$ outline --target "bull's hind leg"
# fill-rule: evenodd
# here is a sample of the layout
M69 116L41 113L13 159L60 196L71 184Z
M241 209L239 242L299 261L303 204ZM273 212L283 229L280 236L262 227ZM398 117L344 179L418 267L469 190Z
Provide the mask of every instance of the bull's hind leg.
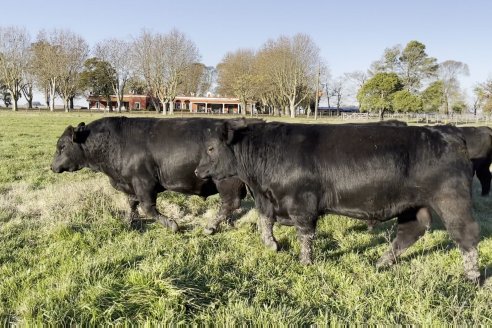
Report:
M482 191L481 195L484 196L488 195L490 192L492 176L492 174L489 169L490 163L486 163L486 164L481 166L477 168L476 173L477 177L481 183Z
M300 243L300 262L303 264L312 264L313 261L312 256L312 246L315 235L316 223L316 217L291 216L296 226L298 238Z
M258 227L262 241L266 247L274 251L278 251L279 247L277 242L273 234L274 220L270 217L264 214L260 213L258 220Z
M428 210L424 207L419 209L410 209L401 214L398 218L397 234L395 239L393 240L391 248L384 254L381 257L377 262L376 266L377 268L393 265L395 262L397 257L402 254L405 250L417 241L425 232L430 224L430 219Z
M440 197L435 200L433 207L440 217L445 225L448 232L451 237L458 246L462 254L464 266L465 276L472 281L476 281L481 277L478 268L478 254L477 247L479 239L479 226L472 216L471 211L471 197L467 192L462 195L445 195L448 197Z

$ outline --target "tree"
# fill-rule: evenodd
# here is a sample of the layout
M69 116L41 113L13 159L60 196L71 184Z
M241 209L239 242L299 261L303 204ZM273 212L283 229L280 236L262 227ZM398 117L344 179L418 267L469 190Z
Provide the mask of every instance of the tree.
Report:
M463 102L462 95L460 92L460 87L458 79L458 75L469 75L469 70L467 64L457 61L452 60L448 60L439 64L439 78L442 82L443 87L444 105L444 111L447 115L449 113L449 109L452 108L455 102Z
M59 62L60 73L58 87L58 92L63 100L65 111L69 112L69 109L73 108L73 102L68 103L76 96L78 90L80 73L83 69L83 65L88 56L89 48L85 40L80 36L68 30L61 30L57 36L58 43L61 47L61 51L58 58Z
M218 79L218 85L217 89L220 94L237 97L241 103L241 113L246 114L246 103L251 100L255 94L255 54L253 50L241 49L234 52L227 53L221 62L217 65Z
M423 80L430 78L435 77L437 72L438 67L436 58L429 57L425 51L425 45L418 41L411 41L402 49L400 45L397 45L391 48L387 48L384 53L382 58L372 64L372 73L385 72L394 72L398 75L405 89L413 93L415 93L420 90Z
M58 54L60 51L60 47L50 43L48 34L44 31L41 31L38 35L36 42L32 44L32 50L33 54L32 63L32 67L37 86L44 92L47 106L49 107L51 111L54 111L54 105L59 77L59 68L57 64Z
M169 105L169 113L173 115L174 105L174 100L177 94L179 85L183 82L184 76L188 68L194 63L198 62L200 56L197 48L191 40L187 39L185 35L177 30L173 30L166 35L160 34L153 34L144 30L136 40L134 46L136 63L139 73L145 80L152 95L158 98L164 109L163 113L166 114L167 103Z
M275 40L268 41L263 47L260 52L261 56L269 65L261 65L267 70L265 73L274 85L277 92L286 99L291 117L295 117L295 110L299 104L303 102L308 96L314 93L320 62L319 49L315 44L310 37L304 34L297 34L291 38L283 36Z
M378 111L380 119L382 121L385 111L391 110L393 105L392 101L395 92L402 90L403 86L396 73L377 73L362 86L357 95L357 98L361 105L361 110L366 111Z
M343 78L339 77L340 78L335 79L332 84L331 87L331 96L335 97L336 106L337 110L337 115L340 115L340 112L341 102L344 90L345 85L345 81Z
M147 86L146 82L137 76L132 76L128 81L126 85L126 88L125 93L136 94L142 95L147 93Z
M68 111L69 107L68 103L76 94L79 83L78 78L84 62L88 54L88 46L84 39L68 30L63 30L55 29L48 33L43 30L38 34L37 41L32 45L33 55L33 72L36 78L37 83L46 93L50 106L50 110L54 111L55 98L58 93L63 99L65 111Z
M23 84L23 77L28 65L29 59L30 36L25 29L12 26L8 27L0 27L0 80L2 81L5 88L9 93L13 104L12 109L13 111L17 111L18 107L18 100L21 95L21 91Z
M423 111L428 112L439 112L442 107L444 103L443 82L438 80L432 83L423 91L421 96L423 107Z
M108 39L97 44L95 48L95 53L97 57L105 61L111 66L113 73L113 77L111 80L111 84L113 92L116 96L117 100L118 112L121 112L125 87L133 72L133 65L131 53L132 47L131 43L117 39Z
M492 79L490 79L486 81L477 85L474 90L475 94L478 99L478 104L481 108L484 113L492 113Z
M201 63L194 63L189 66L185 73L183 75L183 81L178 89L178 93L186 95L197 96L205 96L207 92L211 91L212 85L215 83L217 72L215 68L211 66L206 66Z
M429 57L425 51L426 47L424 44L414 40L409 42L403 50L399 59L402 71L401 78L402 82L406 89L412 92L417 92L420 88L423 80L428 78L435 77L438 67L436 58Z
M357 97L356 98L357 93L364 84L369 78L369 74L367 72L361 71L353 71L355 72L345 73L345 77L348 82L350 82L349 85L349 89L352 96L356 99ZM359 102L359 107L361 107L361 105Z
M110 63L95 57L94 57L84 61L84 68L80 75L80 88L83 90L87 90L91 93L89 94L98 96L101 95L105 97L109 105L109 111L113 111L111 97L116 78L116 73Z
M407 90L401 90L394 93L393 98L393 110L400 112L418 112L422 111L423 107L421 96L413 94Z

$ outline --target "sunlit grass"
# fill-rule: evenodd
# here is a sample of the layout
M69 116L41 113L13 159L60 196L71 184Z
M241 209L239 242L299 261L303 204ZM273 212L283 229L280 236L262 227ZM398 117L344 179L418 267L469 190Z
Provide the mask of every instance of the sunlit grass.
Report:
M184 230L181 234L172 234L157 223L146 223L141 231L129 229L120 219L127 209L124 195L112 189L105 175L84 170L74 173L54 174L49 169L57 138L68 124L87 123L103 114L61 113L0 113L0 323L98 324L155 323L213 325L264 324L287 325L368 323L399 324L492 324L492 288L489 280L482 288L464 281L460 255L438 223L391 268L379 271L375 268L376 259L386 250L394 228L394 222L383 223L372 233L367 231L363 222L339 216L326 216L319 222L315 244L315 264L306 268L298 263L299 246L294 227L275 227L275 233L283 250L274 254L262 246L256 231L256 212L248 199L235 227L222 226L221 233L211 236L202 236L202 225L216 214L219 206L218 195L205 200L176 193L163 193L157 202L160 211L177 220ZM479 184L474 182L474 215L481 225L480 261L481 271L490 276L492 268L492 197L479 197Z

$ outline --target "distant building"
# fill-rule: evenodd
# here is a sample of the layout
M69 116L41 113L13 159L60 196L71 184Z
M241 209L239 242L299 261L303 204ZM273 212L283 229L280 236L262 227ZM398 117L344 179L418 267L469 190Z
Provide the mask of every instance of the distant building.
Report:
M180 111L187 111L195 113L200 112L227 113L231 114L239 112L240 102L238 98L214 97L201 97L179 96L174 99L175 106L175 110ZM124 95L122 105L124 110L153 110L154 108L151 96L147 95ZM87 100L89 104L89 109L107 110L109 107L109 103L106 97L100 96L89 96ZM111 103L113 108L117 108L117 97L113 95L111 97ZM155 101L156 105L160 101Z

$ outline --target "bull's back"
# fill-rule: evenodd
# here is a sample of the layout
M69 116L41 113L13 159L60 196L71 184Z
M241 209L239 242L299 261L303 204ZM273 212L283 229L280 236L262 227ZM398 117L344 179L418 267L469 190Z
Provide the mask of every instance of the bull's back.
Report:
M464 142L455 137L449 138L441 132L419 127L361 126L344 126L292 125L290 126L279 126L277 131L270 131L270 136L264 137L274 139L274 135L280 136L275 142L282 145L283 151L277 147L277 152L282 158L276 161L280 167L278 177L274 179L273 189L278 197L291 196L292 192L317 195L320 212L334 212L361 218L373 216L388 217L400 211L400 204L426 205L421 204L427 193L434 185L442 183L442 167L448 168L459 163L457 170L466 170L467 157L453 154L464 147ZM280 179L282 175L287 177Z

